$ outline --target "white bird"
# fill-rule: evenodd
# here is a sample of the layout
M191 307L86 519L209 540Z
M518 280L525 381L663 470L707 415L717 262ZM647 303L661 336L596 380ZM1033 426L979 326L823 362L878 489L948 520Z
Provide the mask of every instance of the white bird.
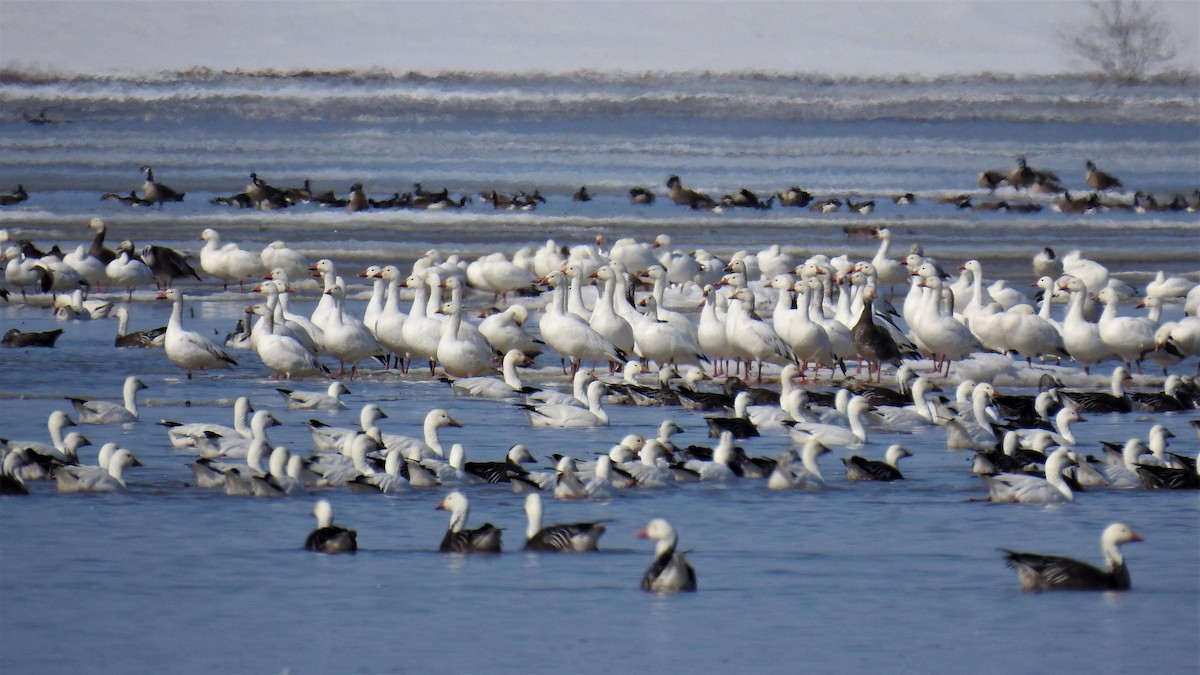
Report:
M67 397L75 409L78 422L88 424L124 424L138 421L137 392L148 387L138 377L130 375L125 379L123 387L123 403L100 400L90 400Z
M762 380L762 363L766 362L784 365L798 361L789 344L781 338L772 326L763 321L754 310L756 297L749 287L743 287L736 290L730 301L729 312L726 319L726 331L727 339L736 352L744 355L747 360L747 376L750 371L750 362L758 361L758 382Z
M290 379L295 376L303 376L329 374L329 369L319 362L311 350L294 337L295 333L286 326L276 325L275 317L277 310L277 292L268 292L266 305L260 308L263 319L253 327L251 334L251 345L263 364L271 370L275 378ZM265 289L274 287L274 282L267 282L259 288Z
M601 381L592 381L587 388L588 409L571 405L553 404L522 404L518 406L524 410L532 427L546 427L569 428L607 426L609 422L609 416L602 406L602 399L608 389Z
M115 451L108 460L106 469L101 467L69 466L58 468L55 473L58 493L84 492L118 492L127 489L123 474L125 468L142 465L129 450L120 449Z
M131 258L128 252L123 251L120 255L105 267L105 273L113 288L126 288L127 296L131 300L133 291L144 286L155 283L154 274L142 260Z
M200 266L206 273L223 281L223 288L227 289L230 281L238 281L240 290L245 280L261 277L265 272L259 255L239 248L237 244L229 243L222 246L220 236L215 229L206 228L197 239L206 241L200 252Z
M1045 478L1022 474L1000 474L993 476L981 476L989 493L988 501L1036 504L1046 504L1073 501L1073 492L1063 479L1062 471L1073 462L1067 448L1059 448L1050 454L1045 463Z
M867 434L863 418L870 405L866 398L857 395L852 397L847 406L848 427L836 424L809 422L799 422L791 425L789 432L794 442L804 444L811 438L815 438L827 447L842 447L855 448L860 447L867 442Z
M457 377L480 377L490 375L496 371L496 353L490 344L465 338L460 331L464 325L462 303L451 301L449 319L443 327L437 349L436 357L446 374Z
M1165 272L1160 270L1156 275L1155 279L1149 282L1146 287L1146 296L1162 299L1174 299L1186 297L1195 285L1183 277L1175 276L1167 277Z
M414 460L418 460L434 456L439 457L445 456L441 443L439 430L443 427L462 427L463 425L455 419L445 410L440 408L431 410L426 415L423 422L423 438L419 439L407 436L394 434L383 434L382 439L388 450L397 449L401 450L405 457Z
M337 285L325 292L333 298L334 304L327 323L323 327L323 345L324 351L338 360L341 367L334 377L340 377L346 375L346 363L351 365L350 376L352 380L357 375L359 362L376 354L381 354L385 350L362 322L345 311L345 292Z
M1104 304L1104 310L1098 322L1100 336L1107 348L1128 365L1137 362L1139 375L1141 372L1140 363L1144 356L1155 348L1155 332L1158 326L1153 322L1141 317L1118 316L1117 304L1119 300L1116 292L1111 288L1105 287L1095 297Z
M517 365L529 365L526 355L518 349L511 349L505 355L502 362L502 378L490 377L467 377L455 379L450 382L453 391L459 395L481 398L500 400L512 399L522 394L535 393L538 389L524 386L517 371Z
M310 264L304 255L288 247L286 242L277 240L264 247L260 253L260 260L263 268L267 270L282 269L290 278L297 279L303 278L307 273Z
M348 448L348 441L360 432L366 432L375 427L378 420L388 418L387 414L375 403L367 403L360 410L358 428L340 427L334 427L317 420L309 420L308 426L313 440L314 447L317 452L342 452L344 448Z
M813 490L824 488L824 480L817 461L821 455L832 452L816 437L810 437L805 442L799 454L800 466L795 465L797 454L794 448L789 448L781 454L772 472L768 478L767 487L772 490L791 489Z
M158 423L169 428L167 433L172 446L178 448L195 447L197 438L204 437L208 431L225 437L240 436L247 439L253 437L249 424L249 416L254 411L248 397L240 396L235 400L233 410L234 427L230 427L218 424L204 423L185 423L163 420Z
M352 393L340 382L332 382L325 392L306 392L283 389L276 389L283 397L289 409L298 410L341 410L347 407L339 396Z
M505 353L516 348L530 358L534 358L544 350L545 344L528 333L523 326L528 319L528 310L523 304L512 304L502 311L493 313L483 318L477 329L498 352Z
M564 551L579 552L596 551L598 541L607 529L603 523L583 522L558 524L542 527L543 508L541 497L538 493L531 493L526 496L525 507L528 522L524 549L534 551Z
M1112 351L1102 338L1098 324L1088 321L1084 315L1084 303L1087 298L1087 289L1083 281L1077 278L1065 275L1058 280L1058 288L1069 293L1068 310L1061 327L1064 348L1076 362L1084 366L1085 373L1090 375L1090 366L1113 356Z
M657 518L650 521L645 528L637 533L638 537L656 540L654 561L644 575L640 585L643 590L660 593L683 591L695 591L697 587L695 571L687 561L683 552L676 553L677 533L669 522L661 518Z
M556 271L544 279L552 288L552 297L539 320L539 328L543 341L552 348L564 359L571 359L572 371L577 371L584 360L624 362L627 356L610 341L602 336L581 318L567 311L566 276Z
M193 371L211 369L230 369L238 363L205 337L193 331L185 330L182 325L183 295L180 290L173 288L160 292L159 297L173 302L172 314L168 322L164 345L167 357L176 365L186 370L190 380Z

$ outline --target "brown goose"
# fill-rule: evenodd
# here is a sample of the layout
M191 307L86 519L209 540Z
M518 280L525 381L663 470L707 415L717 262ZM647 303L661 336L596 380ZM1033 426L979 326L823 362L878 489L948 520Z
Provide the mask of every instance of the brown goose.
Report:
M1107 569L1101 570L1091 565L1065 557L1011 551L1004 548L1006 564L1017 570L1022 591L1065 590L1127 590L1131 587L1129 574L1119 548L1123 543L1143 541L1142 537L1127 525L1115 523L1105 529L1100 539Z
M895 340L887 330L874 322L874 311L872 302L877 294L872 286L864 290L864 308L858 320L851 330L851 335L859 357L868 362L868 382L873 368L876 376L876 382L880 379L882 364L886 362L896 366L901 366L900 350Z
M62 328L44 332L23 332L13 327L5 333L0 341L0 347L20 348L29 347L54 347L56 341L63 332Z
M147 202L152 203L162 204L166 202L183 202L185 193L179 192L165 185L154 180L153 170L151 166L146 165L141 167L141 171L146 174L146 179L143 185L143 197Z
M1112 175L1105 172L1099 171L1093 161L1089 159L1085 163L1086 169L1085 180L1087 184L1091 189L1099 191L1105 191L1123 187L1121 181Z
M669 195L674 203L678 205L685 205L695 208L712 208L717 206L717 202L709 195L683 187L679 176L675 175L671 175L667 180L666 185L669 190Z
M0 195L0 206L9 206L18 204L28 199L28 194L24 189L23 185L19 184L14 192L9 194Z

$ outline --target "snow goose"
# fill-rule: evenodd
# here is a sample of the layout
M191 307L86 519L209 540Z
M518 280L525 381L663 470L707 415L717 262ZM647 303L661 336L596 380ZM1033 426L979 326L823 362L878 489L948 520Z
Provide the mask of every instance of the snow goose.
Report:
M1039 357L1044 358L1048 356L1056 358L1069 355L1065 348L1061 332L1058 327L1040 314L1033 312L1032 308L1026 305L1020 305L1004 313L1000 322L1003 333L1004 345L1007 349L1025 357L1028 365L1032 366L1032 358ZM1047 296L1044 300L1047 307L1050 300ZM974 329L979 317L977 314L976 322L971 324Z
M170 300L173 304L172 312L167 327L164 344L167 357L171 362L187 371L187 378L191 379L193 371L211 369L230 369L238 363L205 337L196 332L185 330L182 324L183 302L183 293L177 289L169 289L159 293L159 298Z
M357 433L349 442L346 455L323 455L310 465L311 470L321 477L318 483L324 486L343 486L351 484L363 476L372 476L378 473L367 459L367 454L381 449L381 444L373 437L365 433Z
M346 484L353 490L362 490L375 491L385 494L398 494L406 492L410 486L410 482L403 474L407 462L399 450L389 450L385 452L384 473L363 474L356 477Z
M3 467L0 473L0 495L28 495L29 491L21 476L21 469L32 461L30 451L24 448L20 448L9 451L3 458Z
M227 290L229 281L238 281L240 290L244 281L262 276L264 272L260 257L252 252L240 249L237 245L232 243L221 245L220 235L213 228L206 228L197 239L206 241L200 252L200 264L203 271L223 281L223 288Z
M756 437L760 435L759 431L748 415L748 410L751 400L750 392L742 390L734 397L734 417L705 416L709 431L708 435L715 438L726 432L730 433L733 438L743 438Z
M590 499L613 499L617 497L617 485L613 479L613 460L607 455L602 455L597 459L593 477L589 478L585 485L585 489ZM628 480L622 479L622 483L629 484Z
M196 446L202 457L228 457L241 458L246 457L253 442L257 440L271 447L267 432L268 428L281 425L281 423L270 411L258 410L251 415L249 425L251 434L248 439L239 434L231 435L225 435L208 431L196 438Z
M453 391L459 395L498 400L512 399L518 395L538 392L536 388L524 386L517 371L517 365L531 365L525 354L517 349L511 349L505 355L502 362L502 378L490 377L467 377L455 379L450 382Z
M138 421L137 392L148 387L136 376L131 375L125 379L123 387L123 403L100 400L90 400L67 397L75 409L78 422L86 424L121 424L132 423Z
M634 477L637 487L650 488L661 488L674 483L675 478L665 459L665 450L661 443L654 439L646 440L643 446L638 452L638 462L620 464L620 468Z
M632 353L635 346L634 330L627 319L616 312L616 290L618 285L617 274L611 265L603 265L593 274L604 283L601 295L594 307L589 320L589 325L600 335L611 342L616 348L626 353Z
M847 407L848 427L835 424L808 422L798 422L790 425L789 433L795 443L805 443L811 438L817 438L824 446L835 447L860 447L867 442L867 435L862 416L869 410L869 403L865 398L856 395L851 397Z
M1034 275L1038 277L1049 276L1056 279L1063 274L1063 266L1062 262L1056 255L1052 248L1046 247L1032 258L1032 266Z
M508 450L505 461L480 461L466 462L463 467L466 472L475 476L487 483L493 483L510 482L513 475L524 475L529 472L521 464L538 461L523 444L515 444Z
M1124 524L1115 523L1108 526L1102 533L1101 542L1106 568L1101 570L1091 565L1070 558L1002 549L1007 566L1016 569L1022 591L1038 592L1048 590L1086 590L1115 591L1127 590L1131 587L1129 574L1119 547L1125 543L1143 541L1143 537Z
M86 246L80 243L75 250L63 256L63 262L72 268L93 287L98 287L106 285L109 279L106 273L106 264L96 257L90 254Z
M375 336L376 324L379 316L382 312L387 290L387 282L381 275L382 267L373 264L358 273L358 277L372 280L372 292L365 309L362 321L370 332Z
M1096 294L1096 299L1104 304L1104 309L1098 322L1100 338L1111 352L1128 364L1137 361L1139 375L1141 362L1145 355L1155 348L1155 333L1157 326L1144 318L1138 317L1119 316L1117 306L1119 299L1116 292L1111 288L1105 287Z
M883 327L874 322L875 311L872 305L876 291L872 286L864 289L864 305L861 313L851 329L851 337L857 356L867 362L869 380L873 368L877 382L881 379L882 367L884 363L901 366L901 352L894 337ZM846 292L841 297L847 297Z
M1084 303L1087 299L1087 288L1082 280L1065 274L1058 281L1058 288L1069 293L1067 313L1062 323L1061 331L1064 347L1070 357L1083 366L1086 374L1090 374L1090 366L1113 356L1113 352L1101 337L1099 325L1087 320L1084 315Z
M522 404L518 406L525 411L531 426L536 427L574 428L604 426L609 425L609 416L602 406L602 399L608 390L602 381L594 380L588 384L586 397L588 404L587 410L573 405L551 404Z
M579 370L572 377L572 389L570 393L551 389L543 389L532 394L527 397L527 402L531 403L582 406L587 406L587 386L597 378L591 371Z
M340 377L346 374L345 364L351 364L350 376L352 380L358 374L358 362L382 352L383 348L362 322L345 312L345 292L337 285L325 292L334 298L334 310L330 313L328 322L323 326L323 343L324 351L338 360L341 367L334 377Z
M647 361L654 361L660 369L670 364L697 364L707 359L694 337L694 329L690 331L681 330L676 324L664 319L663 309L651 295L641 301L647 312L643 315L639 314L631 326L634 334L635 353Z
M697 329L697 339L701 348L711 361L714 374L718 374L724 370L725 363L734 355L728 340L725 324L727 301L726 296L716 291L712 285L705 285L703 289L704 302Z
M988 490L988 501L1030 504L1047 504L1073 501L1074 494L1063 478L1063 470L1073 462L1069 455L1069 449L1060 447L1049 455L1045 464L1045 478L1024 474L999 474L992 476L981 476Z
M488 523L476 529L466 529L466 524L469 513L469 500L461 492L456 491L449 493L435 508L439 510L449 510L451 515L449 527L439 547L439 552L458 553L471 553L478 552L499 553L501 549L501 540L502 530Z
M464 426L451 416L446 410L438 408L431 410L425 415L423 423L423 435L422 439L396 434L384 434L382 439L387 449L400 449L407 458L418 460L435 456L440 458L445 455L442 447L439 430L443 427L460 427Z
M781 365L797 362L796 356L790 347L771 326L765 323L755 312L755 296L751 289L744 287L737 290L732 297L726 324L727 339L734 348L747 357L747 377L751 361L758 361L758 381L762 382L762 366L764 361Z
M535 338L524 330L523 326L528 318L528 310L523 304L512 304L502 311L490 314L482 319L477 329L498 352L505 353L513 349L518 349L532 360L544 350L544 342Z
M1159 270L1154 279L1147 284L1145 293L1147 297L1162 299L1172 299L1185 298L1195 285L1184 277L1176 276L1167 277L1165 271Z
M469 264L466 271L468 280L472 286L480 290L494 294L497 300L502 300L512 291L526 291L535 287L539 277L534 271L522 267L510 260L502 252L496 252L482 257Z
M155 283L154 274L146 264L139 259L131 258L128 252L123 252L105 267L105 273L113 288L126 288L128 299L132 299L132 294L135 289Z
M459 331L463 326L463 307L460 301L451 301L449 319L442 330L436 353L436 358L446 374L456 377L472 378L490 375L496 371L496 352L486 341L482 343L469 339L464 339ZM447 283L457 281L451 278Z
M591 327L581 318L567 311L565 280L566 276L556 270L542 280L552 287L552 297L539 320L539 328L543 340L564 359L571 359L572 372L577 371L584 360L626 362L625 353ZM563 371L567 372L564 360Z
M917 285L927 287L928 292L912 330L930 352L945 365L945 376L949 375L950 366L953 361L963 358L982 347L967 326L957 320L942 307L942 293L943 283L940 278L933 276L921 280Z
M166 326L132 332L128 332L129 310L124 306L119 306L113 312L118 320L117 334L113 346L120 348L160 348L164 346L165 340Z
M260 359L272 372L272 376L277 379L290 379L294 376L301 376L329 374L329 369L319 362L311 350L298 339L290 328L276 324L277 293L269 293L266 305L256 309L262 313L261 323L256 323L251 333L251 345ZM274 288L274 283L268 282L264 285L256 288Z
M383 306L373 324L367 326L386 350L395 356L397 367L403 372L407 372L407 346L403 338L403 326L407 317L399 308L401 274L399 269L393 265L386 265L374 273L386 283L386 293Z
M401 334L403 342L411 358L423 358L429 360L430 376L434 375L438 348L442 330L441 321L427 315L427 307L430 301L430 283L426 279L424 273L414 273L405 279L405 286L413 289L415 293L409 312L402 325Z
M315 504L312 512L317 521L317 528L310 533L306 539L304 546L306 550L322 553L353 553L357 551L357 535L356 531L333 525L333 508L328 500L322 499Z
M1095 293L1107 286L1109 275L1107 268L1092 260L1084 258L1080 250L1072 250L1062 258L1063 273L1080 279L1088 292Z
M809 437L799 453L800 466L796 466L797 453L793 447L781 454L768 479L767 487L772 490L791 489L801 489L805 490L818 489L825 485L817 460L821 455L832 452L815 437Z
M1112 375L1110 392L1064 390L1059 388L1058 393L1064 405L1069 405L1082 412L1130 412L1132 408L1132 400L1124 390L1124 386L1132 380L1127 368L1122 365L1115 368Z
M347 407L339 396L352 393L341 382L332 382L325 392L303 392L279 388L275 390L282 395L290 410L341 410Z
M126 490L126 484L123 475L124 468L141 466L141 462L127 449L117 449L108 460L106 468L100 467L72 466L60 467L55 472L57 491L61 493L84 492L117 492Z
M654 560L642 578L641 586L643 590L659 593L683 591L695 591L697 587L695 571L687 561L683 552L676 553L677 534L673 526L665 519L657 518L650 521L645 528L637 533L638 538L654 539L656 543Z
M888 448L883 461L869 460L855 454L842 460L846 468L847 481L891 481L900 480L904 478L898 468L898 461L905 457L911 457L912 453L897 443Z
M891 287L905 283L907 279L907 272L903 265L892 258L889 252L891 241L891 234L889 228L880 228L875 231L874 236L881 241L879 247L871 262L876 271L877 283Z
M1143 487L1151 489L1200 489L1200 461L1194 466L1187 466L1179 467L1151 465L1139 463L1137 471L1142 481Z
M298 252L288 247L287 242L276 240L264 247L260 253L260 260L263 268L267 270L282 269L290 278L297 279L303 278L307 273L310 264L306 257Z
M171 445L176 448L195 447L197 438L203 437L209 432L228 437L240 436L247 439L252 438L252 432L249 425L249 416L254 411L248 397L240 396L234 401L233 412L234 427L230 427L218 424L202 423L184 423L173 421L161 420L157 423L168 428L167 433Z

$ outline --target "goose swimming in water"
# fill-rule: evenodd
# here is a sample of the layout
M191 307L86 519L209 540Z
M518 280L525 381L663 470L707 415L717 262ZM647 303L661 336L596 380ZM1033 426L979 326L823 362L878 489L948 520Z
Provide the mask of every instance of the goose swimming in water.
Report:
M289 409L298 410L338 410L348 408L340 399L340 395L352 393L340 382L332 382L326 392L303 392L279 388L275 389L284 397Z
M1067 590L1129 590L1131 586L1130 577L1119 547L1125 543L1143 541L1143 537L1124 524L1115 523L1108 526L1101 535L1101 547L1104 555L1106 568L1102 570L1089 564L1065 557L1019 552L1003 549L1007 566L1016 569L1022 591Z
M357 535L356 531L333 525L333 509L329 501L322 499L315 504L312 512L317 521L317 528L310 533L305 541L304 548L311 551L323 553L352 553L357 551Z
M460 492L455 491L447 495L435 508L439 510L448 510L451 514L449 527L439 547L439 552L460 553L469 553L478 552L499 553L501 549L501 540L502 530L488 523L476 529L466 529L466 523L469 513L469 500Z
M854 455L842 460L846 468L847 480L854 481L887 481L902 480L903 476L898 469L898 461L905 457L911 457L912 453L901 445L895 444L888 448L883 461L868 460L860 456Z
M118 449L108 458L107 468L99 466L68 466L58 468L55 472L58 493L84 492L121 492L127 488L123 475L124 468L142 466L141 462L127 449Z
M126 377L123 388L123 403L100 400L88 400L76 398L67 398L74 406L79 423L92 424L124 424L138 421L138 410L136 398L137 392L149 387L136 376L131 376Z
M559 524L542 527L542 501L539 493L531 493L526 496L525 509L528 521L525 550L538 551L563 551L584 552L597 550L597 542L606 530L606 526L601 523L583 522Z
M659 593L686 591L693 591L697 589L696 575L692 566L687 562L684 553L676 553L677 533L671 524L665 519L657 518L650 521L645 528L637 533L637 538L652 539L656 541L655 556L654 561L643 576L640 587L644 590Z

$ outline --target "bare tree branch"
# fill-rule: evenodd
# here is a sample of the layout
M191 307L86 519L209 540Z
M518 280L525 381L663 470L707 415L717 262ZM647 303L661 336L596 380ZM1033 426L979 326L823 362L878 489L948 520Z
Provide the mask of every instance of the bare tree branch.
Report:
M1120 84L1130 84L1140 81L1155 68L1170 63L1178 53L1170 24L1160 16L1155 5L1136 0L1093 0L1089 3L1091 10L1090 20L1086 23L1063 30L1059 34L1068 49L1094 65L1108 78Z

